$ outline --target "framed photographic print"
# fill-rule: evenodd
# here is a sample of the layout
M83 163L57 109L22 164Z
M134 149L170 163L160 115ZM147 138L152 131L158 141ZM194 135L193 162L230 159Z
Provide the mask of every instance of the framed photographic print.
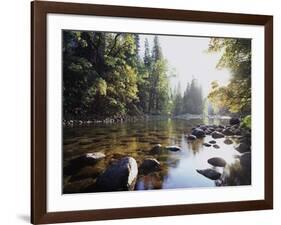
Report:
M162 9L35 1L32 5L32 81L31 98L32 102L31 197L31 219L34 224L192 214L269 209L273 208L273 16Z

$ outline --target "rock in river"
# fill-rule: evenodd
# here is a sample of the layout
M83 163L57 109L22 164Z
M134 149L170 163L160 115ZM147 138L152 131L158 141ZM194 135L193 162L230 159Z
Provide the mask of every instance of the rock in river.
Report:
M82 145L88 145L92 143L92 141L87 139L84 139L80 140L79 144Z
M233 125L240 124L240 119L238 118L231 118L229 122L230 125Z
M204 143L202 144L206 147L210 147L212 145L208 143Z
M224 142L224 143L228 145L233 144L233 141L229 139L225 139Z
M149 158L144 160L139 168L139 172L145 174L147 174L151 172L158 171L160 169L160 165L159 161L155 160L157 159L151 158Z
M216 139L221 138L225 137L223 136L225 135L220 132L216 131L215 130L212 134L212 138Z
M138 173L138 167L135 159L131 157L124 157L111 165L97 178L96 185L97 190L102 191L124 191L133 190L134 188Z
M202 129L198 128L196 128L192 131L192 135L196 136L197 138L201 138L205 137L205 133Z
M219 145L215 144L212 146L217 149L221 148L220 147Z
M244 153L250 151L250 146L243 142L239 144L236 148L237 151L241 153Z
M176 152L181 150L181 148L177 146L166 146L165 148L170 151Z
M210 144L216 144L216 141L214 140L209 141Z
M212 158L208 159L208 163L214 166L219 167L225 167L226 163L226 162L223 158L217 157Z
M186 136L187 140L194 141L192 140L196 140L196 136L194 135L190 135Z
M93 165L94 164L98 161L106 157L105 156L102 152L95 152L93 153L87 153L83 155L78 157L71 160L71 165L72 163L75 164L83 164L83 166L89 165Z
M221 173L220 173L213 169L206 169L202 170L196 170L197 172L210 179L215 180L219 179L221 177Z
M234 134L234 132L229 128L227 128L223 130L222 133L227 136L235 135Z
M158 144L156 145L151 149L149 153L152 154L160 154L162 152L163 148L161 144Z
M95 164L100 160L106 157L105 156L102 152L95 152L93 153L87 153L77 157L69 161L68 165L64 167L64 174L68 175L72 175L77 172L82 168L86 166L90 166Z

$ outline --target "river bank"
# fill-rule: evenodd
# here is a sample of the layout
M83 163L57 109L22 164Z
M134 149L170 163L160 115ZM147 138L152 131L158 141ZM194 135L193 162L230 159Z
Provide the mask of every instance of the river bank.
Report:
M111 118L97 119L75 119L63 120L63 127L77 127L89 126L99 124L113 124L124 123L128 122L129 123L142 121L161 120L165 120L171 118L170 116L166 115L149 115L143 114L145 115L131 116L115 117Z
M174 116L166 115L154 115L142 114L144 115L132 116L117 116L112 118L94 119L73 119L63 120L63 127L77 127L90 126L98 124L109 124L124 123L128 122L129 123L142 121L159 120L173 119L186 120L198 119L225 120L229 120L232 118L229 116L221 116L219 115L205 116L202 114L186 114Z

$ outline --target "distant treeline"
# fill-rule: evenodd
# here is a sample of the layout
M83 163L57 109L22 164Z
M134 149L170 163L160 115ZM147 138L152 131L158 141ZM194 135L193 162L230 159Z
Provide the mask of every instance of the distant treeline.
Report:
M180 84L178 84L177 90L174 95L174 102L173 113L174 115L187 114L185 113L194 114L201 114L203 110L203 103L202 88L198 83L196 79L192 79L191 83L187 83L187 85L183 95L182 96L181 91Z

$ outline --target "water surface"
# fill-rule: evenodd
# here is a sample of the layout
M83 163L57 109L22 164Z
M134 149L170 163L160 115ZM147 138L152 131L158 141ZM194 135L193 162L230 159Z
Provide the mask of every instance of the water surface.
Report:
M235 150L238 138L230 137L235 142L229 146L223 143L226 138L216 139L219 149L212 147L206 147L202 144L214 139L210 136L191 142L188 141L185 136L190 133L192 128L202 123L219 124L227 123L227 121L211 120L213 121L191 120L178 120L167 119L163 120L158 120L129 123L115 124L99 124L88 127L64 128L64 140L63 151L64 165L67 165L69 160L84 153L93 152L103 152L106 156L106 158L93 167L84 168L83 170L70 175L64 175L64 184L82 179L94 178L104 171L110 163L123 157L128 156L134 157L139 165L146 158L154 157L161 163L161 170L147 175L139 175L135 188L136 190L163 189L205 187L211 187L221 185L237 185L250 184L250 180L249 171L246 173L240 170L239 160L236 158L241 154ZM221 172L228 177L227 181L222 182L210 180L197 172L196 169L206 169L213 168ZM168 152L158 155L152 155L148 153L155 144L160 144L163 146L178 145L182 150L178 152ZM228 165L225 169L213 167L206 161L213 157L220 157L226 160Z

